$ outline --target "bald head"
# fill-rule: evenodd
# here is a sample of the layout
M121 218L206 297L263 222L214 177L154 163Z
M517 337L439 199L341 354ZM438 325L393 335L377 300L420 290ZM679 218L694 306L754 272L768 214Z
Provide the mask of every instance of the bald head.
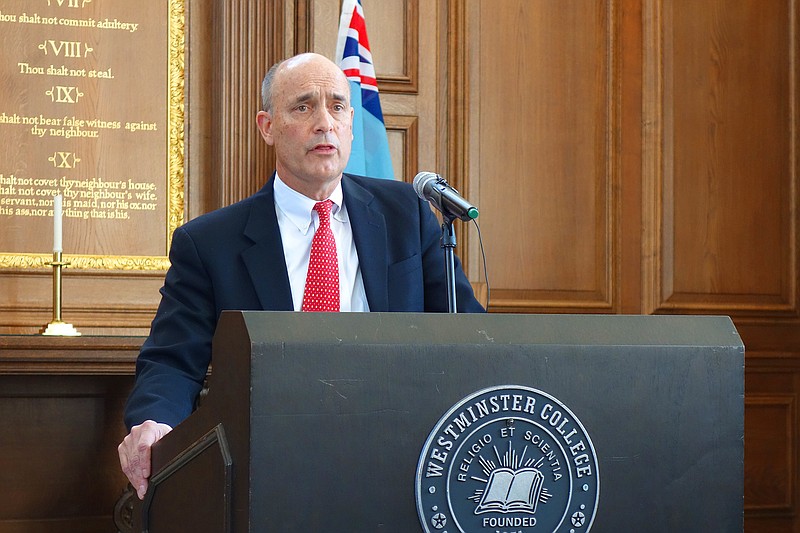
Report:
M272 112L274 87L279 74L288 71L304 66L318 69L322 72L328 71L335 76L340 77L348 88L348 103L350 98L349 87L346 77L341 69L334 63L324 56L316 53L309 52L300 54L281 61L273 65L266 74L262 82L261 88L262 110Z

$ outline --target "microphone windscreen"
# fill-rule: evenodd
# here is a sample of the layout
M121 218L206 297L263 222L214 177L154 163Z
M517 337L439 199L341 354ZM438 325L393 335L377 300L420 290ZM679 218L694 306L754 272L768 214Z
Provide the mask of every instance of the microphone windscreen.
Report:
M432 172L423 171L416 175L413 181L413 187L415 191L420 198L424 200L428 200L425 194L424 190L426 185L432 181L438 179L438 175Z

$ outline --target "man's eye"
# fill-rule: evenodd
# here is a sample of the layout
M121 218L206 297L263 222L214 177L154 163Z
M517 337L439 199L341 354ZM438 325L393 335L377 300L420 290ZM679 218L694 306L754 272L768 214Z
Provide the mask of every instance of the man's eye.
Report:
M308 110L308 106L304 104L299 104L296 109L299 111L304 112Z
M345 110L345 106L342 104L334 104L333 108L334 110L335 111L340 112Z

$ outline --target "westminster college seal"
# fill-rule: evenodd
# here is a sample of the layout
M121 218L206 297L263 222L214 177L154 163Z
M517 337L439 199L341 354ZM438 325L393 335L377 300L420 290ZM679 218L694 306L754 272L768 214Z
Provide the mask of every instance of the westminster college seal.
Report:
M463 399L442 417L430 434L422 450L416 474L416 499L419 518L426 533L478 532L495 533L547 532L581 533L589 531L593 522L599 496L599 476L597 460L591 439L578 418L559 400L541 391L528 387L508 385L481 390Z

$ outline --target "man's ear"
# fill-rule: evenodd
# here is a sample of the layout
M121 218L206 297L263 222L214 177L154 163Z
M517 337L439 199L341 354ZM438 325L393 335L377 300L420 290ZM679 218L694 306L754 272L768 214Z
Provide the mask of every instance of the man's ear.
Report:
M273 145L274 143L272 132L271 130L272 126L272 118L270 113L266 111L260 111L257 113L256 120L258 129L262 137L268 145Z

